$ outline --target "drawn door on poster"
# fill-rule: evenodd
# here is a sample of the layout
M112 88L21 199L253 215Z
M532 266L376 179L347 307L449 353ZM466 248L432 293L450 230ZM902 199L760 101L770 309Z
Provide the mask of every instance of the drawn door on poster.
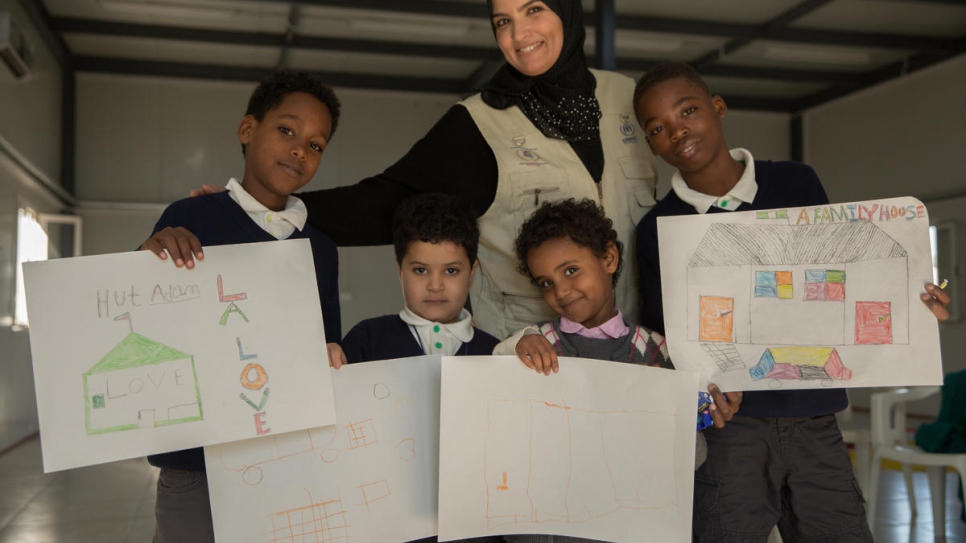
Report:
M734 306L734 298L730 298L711 296L700 296L700 320L699 335L700 341L707 342L734 342L733 326Z
M858 301L856 305L856 333L855 340L856 344L892 344L892 329L891 302L880 302Z

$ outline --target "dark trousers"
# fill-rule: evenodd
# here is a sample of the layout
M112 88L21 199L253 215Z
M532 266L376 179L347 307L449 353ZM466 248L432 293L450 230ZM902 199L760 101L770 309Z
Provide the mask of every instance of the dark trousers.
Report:
M157 499L155 508L156 518L156 530L152 543L214 543L213 527L206 473L201 470L184 470L169 468L161 468L157 488Z
M850 460L834 415L805 418L756 418L738 414L722 429L709 428L705 431L708 447L707 460L695 474L693 529L693 541L700 543L765 543L773 527L777 525L785 543L812 542L834 543L873 542L865 514L864 499L856 481Z

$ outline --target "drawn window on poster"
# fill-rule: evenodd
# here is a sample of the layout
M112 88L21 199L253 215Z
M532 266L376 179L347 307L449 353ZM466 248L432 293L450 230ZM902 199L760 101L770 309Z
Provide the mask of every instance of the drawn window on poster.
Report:
M745 370L753 380L849 380L853 376L835 347L847 345L877 345L909 342L908 302L901 294L908 291L908 255L905 249L874 223L866 221L831 224L790 225L773 222L766 224L716 223L709 226L688 262L688 291L699 298L697 318L688 318L689 336L696 339L722 372ZM763 348L752 363L743 360L736 345L755 344ZM846 289L846 277L876 276L877 282ZM792 319L800 323L792 333L781 323ZM796 277L805 292L795 296Z
M843 302L845 299L845 270L813 270L805 270L805 301L834 301Z
M789 271L757 271L755 274L755 296L761 298L794 299L793 273Z

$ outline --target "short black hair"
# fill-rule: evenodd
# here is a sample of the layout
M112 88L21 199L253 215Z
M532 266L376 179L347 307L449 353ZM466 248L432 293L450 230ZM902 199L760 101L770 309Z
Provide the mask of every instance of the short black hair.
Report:
M425 193L405 199L395 210L393 222L393 241L397 262L401 265L411 243L417 241L437 244L448 241L464 248L471 265L476 263L480 233L474 210L470 202L463 197L440 193Z
M636 114L637 105L640 98L654 86L665 81L678 78L683 78L693 83L706 92L710 98L712 95L711 91L698 72L689 64L681 62L669 62L662 63L645 72L636 85L633 97L633 102Z
M317 76L303 71L296 72L283 71L274 73L259 84L250 96L245 114L253 116L256 120L261 121L267 112L279 106L288 95L295 92L301 92L309 94L318 99L327 108L331 118L331 128L329 139L333 136L337 127L341 110L341 104L334 91ZM245 153L245 146L242 144L242 152Z
M519 263L519 271L534 280L527 261L528 253L550 239L561 238L568 238L578 245L588 248L598 257L603 257L606 253L608 244L612 243L616 246L618 255L618 265L612 277L613 285L616 285L623 266L623 244L619 240L611 219L607 218L602 207L592 200L588 199L576 200L572 198L566 200L545 202L523 223L515 243L515 248Z

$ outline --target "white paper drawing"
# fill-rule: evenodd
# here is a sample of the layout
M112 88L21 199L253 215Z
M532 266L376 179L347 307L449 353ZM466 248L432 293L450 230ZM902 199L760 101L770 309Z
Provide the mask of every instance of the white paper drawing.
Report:
M314 266L308 241L295 240L205 248L206 258L192 270L180 269L146 251L28 263L24 264L32 356L46 472L325 425L336 422Z
M440 359L439 355L346 365L332 372L339 422L334 426L263 437L205 448L205 452L216 539L220 541L246 541L265 543L365 541L375 543L398 543L436 535L437 517Z
M439 536L440 541L496 534L556 534L618 542L645 541L664 542L689 541L693 487L695 395L698 379L694 374L605 361L561 357L559 374L544 377L526 368L514 357L443 357L441 415Z
M911 197L811 207L659 218L658 222L665 323L671 359L677 368L694 371L726 390L788 389L942 384L937 320L918 298L932 277L927 213L923 204Z

